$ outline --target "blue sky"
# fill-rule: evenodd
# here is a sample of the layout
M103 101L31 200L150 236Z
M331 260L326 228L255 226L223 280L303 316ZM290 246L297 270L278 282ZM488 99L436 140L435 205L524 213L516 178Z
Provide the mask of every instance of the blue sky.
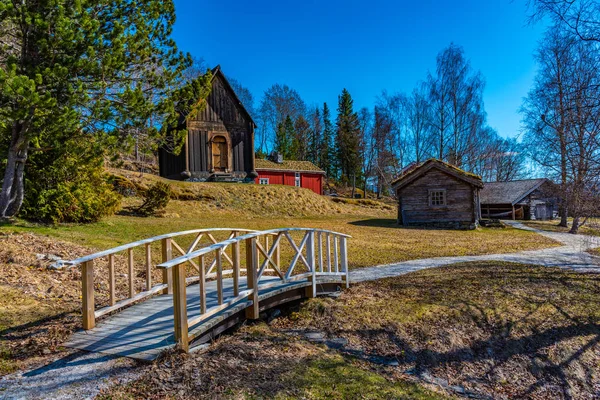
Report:
M177 20L173 34L180 48L204 59L210 67L220 64L227 75L235 78L251 90L257 104L266 89L274 83L286 84L296 89L309 105L327 102L335 110L338 95L345 86L350 91L357 107L372 107L382 90L410 92L417 82L425 78L428 70L434 70L436 53L452 42L462 46L474 69L479 69L487 80L484 98L489 124L503 136L514 136L519 133L520 121L518 110L533 81L536 67L532 55L543 32L543 25L526 25L526 0L406 1L371 0L367 1L284 1L252 0L211 1L175 0Z

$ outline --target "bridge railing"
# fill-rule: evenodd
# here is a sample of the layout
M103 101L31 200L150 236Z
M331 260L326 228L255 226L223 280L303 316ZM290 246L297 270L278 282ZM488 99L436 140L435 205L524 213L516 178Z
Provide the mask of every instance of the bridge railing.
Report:
M349 280L347 249L347 240L350 236L340 233L325 230L302 228L283 228L249 233L231 238L170 260L156 266L166 271L173 270L173 278L174 332L177 343L185 351L189 351L189 343L193 338L190 334L190 329L200 324L215 314L235 304L245 302L247 319L257 319L259 315L259 291L286 284L307 288L306 293L309 297L316 297L318 278L331 279L337 277L348 286ZM199 314L188 317L187 286L188 279L185 264L194 260L199 267ZM207 280L213 276L216 281L216 301L209 307L207 303ZM232 271L223 271L223 259L232 265ZM230 246L233 250L233 258L230 260L226 252ZM233 277L232 281L225 281L225 273L231 273ZM242 245L245 251L241 254ZM207 262L208 257L213 262Z
M153 237L123 245L63 263L72 266L81 265L83 329L90 329L94 327L96 319L106 314L158 293L172 293L173 289L172 276L172 271L161 268L162 273L159 279L155 279L156 264L174 259L173 252L183 256L188 255L200 248L218 243L223 235L228 239L256 231L247 229L227 228L213 228L209 229L199 229L177 232ZM103 284L99 278L108 278L108 305L96 310L96 288ZM117 266L120 262L126 264L127 273L122 276L117 276ZM186 263L199 272L201 268L191 259ZM136 282L136 274L145 278L143 283ZM117 277L122 278L126 275L126 282L119 284ZM222 256L231 260L235 260L235 253L230 257L224 253ZM160 261L153 260L160 253ZM193 283L194 278L190 278L188 283ZM153 246L157 252L153 254ZM106 265L100 265L99 261ZM160 245L160 249L155 248Z

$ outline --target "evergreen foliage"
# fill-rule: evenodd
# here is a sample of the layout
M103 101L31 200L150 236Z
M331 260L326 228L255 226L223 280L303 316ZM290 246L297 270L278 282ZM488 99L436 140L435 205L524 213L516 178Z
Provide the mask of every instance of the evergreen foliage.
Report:
M197 101L208 93L209 76L201 76L189 84L183 78L183 73L191 64L191 57L180 52L170 36L175 19L175 9L172 1L154 0L143 1L129 0L67 0L18 2L0 0L0 128L4 173L2 191L0 195L0 217L11 217L19 212L24 198L28 198L28 218L41 214L32 211L38 198L40 208L50 210L44 199L27 194L26 190L42 184L25 175L48 177L49 184L43 189L45 193L92 188L98 184L97 174L78 174L77 184L65 184L59 179L61 166L47 156L48 164L33 163L40 153L56 151L64 156L68 155L85 171L93 168L87 155L86 141L78 142L74 149L63 149L63 137L86 137L92 142L93 136L108 133L118 138L118 144L127 143L131 134L141 129L159 139L165 136L168 127L175 127L181 115L198 109L204 103ZM77 205L67 203L82 198L79 193L72 192L61 197L65 209L81 209ZM54 218L42 211L43 219L62 220L78 219L58 213ZM172 142L177 148L185 132L173 131Z
M144 191L143 195L144 203L137 209L137 213L143 216L149 216L154 215L158 212L166 208L170 200L171 194L171 189L170 185L164 182L159 181Z
M105 216L113 214L119 207L121 196L114 192L112 185L107 182L107 178L103 166L104 142L95 140L90 137L77 137L69 139L64 137L65 142L59 145L52 146L50 150L34 152L29 159L25 185L25 195L23 205L20 213L24 218L52 223L75 222L94 222Z
M333 145L333 130L329 108L326 102L323 106L323 135L322 135L320 160L321 162L320 166L326 173L329 178L335 178L335 164L334 159L336 154Z
M336 144L339 179L343 182L348 183L354 177L359 177L361 168L360 147L360 135L361 129L358 115L353 109L353 101L349 92L344 88L342 93L338 98L338 114L336 124L337 128L336 135Z
M294 141L295 134L293 121L289 115L288 115L283 122L278 124L276 133L275 144L275 151L283 155L284 159L288 159L292 156Z

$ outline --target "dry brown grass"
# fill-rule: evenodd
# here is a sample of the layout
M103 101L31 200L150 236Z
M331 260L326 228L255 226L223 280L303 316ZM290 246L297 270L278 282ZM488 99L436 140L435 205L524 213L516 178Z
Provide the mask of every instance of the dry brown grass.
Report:
M461 385L471 391L494 397L543 399L594 398L600 393L600 307L600 276L593 274L579 274L562 270L513 264L488 262L457 265L421 271L393 279L357 285L344 292L338 300L317 299L307 302L298 313L275 323L282 329L301 327L325 331L331 336L348 338L351 348L368 354L396 358L399 363L398 372L412 368L418 374L428 373L447 380L451 385Z
M185 399L193 398L206 399L371 399L409 399L422 400L447 399L443 395L432 392L406 380L390 379L385 371L379 371L364 363L343 357L322 347L273 331L263 323L244 328L234 335L222 338L205 353L192 355L168 354L148 368L140 379L129 384L111 388L100 395L99 399L160 399L164 398Z
M569 232L571 224L571 219L569 219L569 227L564 227L558 226L559 220L537 221L524 221L524 224L531 227L542 230L554 232ZM579 233L594 236L600 236L600 218L589 218L585 225L580 227Z

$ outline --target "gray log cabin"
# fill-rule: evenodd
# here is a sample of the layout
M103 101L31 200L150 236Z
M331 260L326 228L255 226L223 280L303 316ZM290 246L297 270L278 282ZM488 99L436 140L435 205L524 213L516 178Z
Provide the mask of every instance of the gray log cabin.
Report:
M248 112L244 107L221 70L220 65L213 69L212 86L206 105L196 116L185 118L184 125L188 132L184 146L178 155L171 153L165 148L159 149L160 176L172 179L190 179L198 181L252 181L258 176L255 170L254 145L254 130L256 125Z
M435 159L431 159L410 170L394 181L392 185L398 200L398 224L406 226L425 226L464 229L475 229L481 217L480 212L479 193L483 186L481 178L444 162Z
M553 219L558 212L559 199L557 195L558 191L556 186L551 180L544 178L532 179L503 182L486 182L484 188L481 193L481 209L484 218L510 219L541 220Z

